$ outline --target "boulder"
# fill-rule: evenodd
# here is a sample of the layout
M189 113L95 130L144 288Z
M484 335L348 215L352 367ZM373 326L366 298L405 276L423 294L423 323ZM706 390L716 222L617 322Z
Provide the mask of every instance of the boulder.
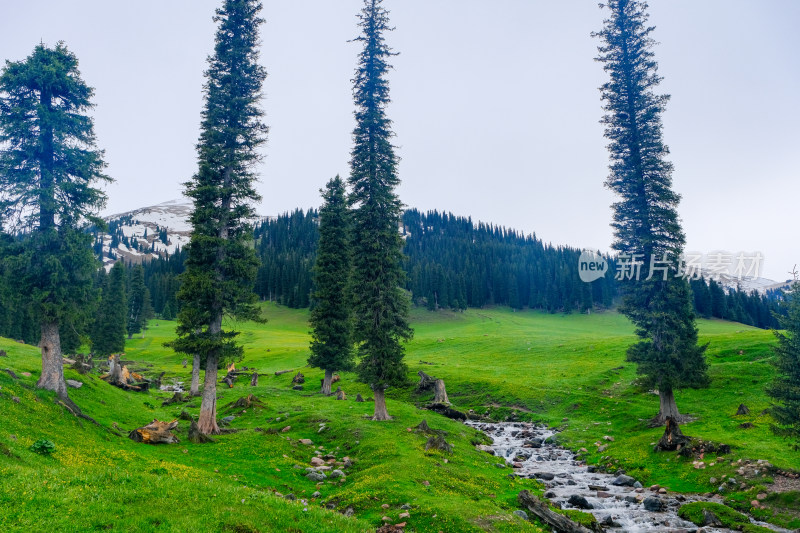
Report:
M656 512L661 512L663 509L663 501L656 497L647 497L642 501L643 506L647 511Z
M515 510L512 514L519 517L520 518L527 521L528 520L528 516L526 512L522 510Z
M567 503L577 508L586 510L594 508L592 504L587 501L585 497L575 494L569 498Z
M612 485L619 486L628 486L633 487L636 481L633 477L625 475L620 475L612 481Z
M69 379L65 381L67 382L66 383L69 387L77 389L81 388L83 385L83 383L75 380Z
M310 480L318 482L323 481L328 478L327 477L324 473L320 472L311 472L305 475Z

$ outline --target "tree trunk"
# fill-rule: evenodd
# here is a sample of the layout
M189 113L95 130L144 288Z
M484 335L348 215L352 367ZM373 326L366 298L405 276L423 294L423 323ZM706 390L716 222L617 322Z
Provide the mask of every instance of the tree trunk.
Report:
M680 430L678 422L672 417L667 417L666 422L666 430L654 449L657 451L672 451L679 450L691 442L691 438L684 435Z
M216 384L218 373L218 355L216 354L209 354L207 360L204 381L204 389L202 395L202 400L198 423L199 432L205 435L214 434L220 434L220 430L217 424L216 415Z
M333 371L326 369L322 386L321 393L327 396L331 395L331 390Z
M378 421L391 420L386 407L385 398L385 390L382 386L372 387L374 395L374 413L373 420Z
M41 339L42 369L41 375L36 386L43 389L54 391L62 399L68 399L67 388L63 373L63 363L61 351L59 330L57 322L46 322L41 324Z
M434 383L434 402L449 405L450 403L446 391L445 387L444 380L438 378Z
M681 421L682 418L678 410L674 395L674 391L670 388L659 388L660 410L654 422L659 426L666 424L667 417L671 417L676 421Z
M191 379L190 391L190 395L193 397L200 396L199 387L200 359L199 354L194 354L193 359L193 363Z

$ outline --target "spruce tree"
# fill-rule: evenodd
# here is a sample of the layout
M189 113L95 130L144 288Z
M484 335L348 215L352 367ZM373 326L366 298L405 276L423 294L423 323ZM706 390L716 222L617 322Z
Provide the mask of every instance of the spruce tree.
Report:
M784 294L784 301L783 305L786 315L777 317L783 331L775 331L778 341L777 345L773 349L775 353L775 358L773 362L777 372L775 378L765 392L776 402L771 406L770 412L775 422L772 426L772 430L776 434L792 440L795 451L800 447L800 282L796 281L792 285L790 291Z
M613 205L614 250L643 261L640 277L619 282L623 297L620 310L632 321L641 340L629 348L626 358L635 364L643 386L658 388L660 396L660 411L654 422L663 423L667 417L680 418L674 396L675 389L707 386L709 380L704 353L706 346L699 346L690 290L687 281L675 274L686 240L676 211L680 198L672 189L672 164L667 161L668 149L662 139L662 114L670 96L654 93L660 80L652 48L655 43L650 35L654 28L648 25L647 3L634 0L610 0L606 6L611 12L602 30L594 35L602 39L598 57L610 79L600 87L606 115L603 119L611 162L607 186L620 197Z
M408 322L409 299L401 287L404 277L402 266L402 240L398 230L401 220L402 204L394 192L400 181L397 175L397 160L392 143L391 121L386 117L386 106L390 103L387 73L390 66L387 60L393 55L382 34L390 30L388 12L381 6L382 0L365 0L365 5L358 18L362 34L354 40L363 45L354 79L355 118L354 145L351 154L351 172L349 180L351 187L353 259L354 337L357 342L360 359L357 369L360 380L370 385L374 394L374 420L389 420L385 399L385 388L405 383L407 376L402 341L412 338L413 333Z
M214 52L210 58L204 87L205 103L202 115L200 139L197 146L199 170L186 185L186 195L192 199L194 207L190 219L193 229L179 295L181 306L178 316L177 339L170 345L178 352L202 357L205 368L204 388L198 426L202 434L220 433L216 418L216 384L219 364L241 358L244 350L234 341L238 332L223 328L223 316L230 315L239 319L260 319L253 288L258 263L252 244L252 220L256 217L252 203L261 200L254 188L256 177L254 168L260 159L258 149L265 142L267 129L262 120L263 112L260 108L261 87L267 73L258 63L259 26L263 21L258 15L262 7L259 0L225 0L213 20L218 23Z
M144 269L140 263L132 268L131 272L128 293L128 306L127 327L128 339L132 338L134 334L140 333L143 329L145 321L147 320L145 299L147 290L144 281Z
M325 201L319 213L319 240L314 269L315 290L312 296L314 304L310 317L312 340L310 346L311 355L307 361L310 366L323 369L325 373L321 393L331 395L331 383L333 372L351 370L353 366L351 301L348 293L350 270L349 215L344 182L337 176L328 182L325 189L320 191Z
M69 399L64 378L59 328L68 323L76 323L93 301L92 276L98 264L91 247L92 236L83 229L88 220L102 227L103 223L94 215L105 203L105 195L92 185L99 181L111 181L104 173L103 152L97 149L90 110L93 91L81 78L76 57L62 42L52 48L40 43L26 60L6 63L0 75L0 212L16 233L24 235L25 252L17 258L15 276L22 292L29 299L41 332L42 372L36 386L53 391L74 410L79 410Z
M124 351L128 308L125 288L126 282L126 273L123 261L118 261L111 269L103 284L102 294L91 337L93 352L97 355L106 356Z

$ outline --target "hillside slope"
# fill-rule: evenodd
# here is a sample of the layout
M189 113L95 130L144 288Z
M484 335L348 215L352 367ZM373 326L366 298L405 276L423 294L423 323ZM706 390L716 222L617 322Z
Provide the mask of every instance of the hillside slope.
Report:
M44 523L143 531L220 530L243 531L371 531L386 517L415 531L536 531L536 527L513 516L518 490L535 488L534 481L515 479L472 445L481 439L472 429L416 407L431 399L409 387L390 391L389 412L397 418L383 425L368 420L372 405L353 401L357 393L369 398L369 389L344 372L340 384L349 399L341 401L316 395L320 371L304 368L308 343L307 312L265 303L266 325L239 324L246 357L237 366L255 368L262 376L256 389L244 377L231 389L219 389L220 416L236 416L231 427L245 431L219 437L214 445L143 446L113 433L117 424L120 435L155 418L172 420L184 410L196 416L200 401L160 407L168 392L130 393L108 386L95 375L81 376L68 369L67 375L86 384L70 395L102 428L77 420L52 403L50 394L33 390L39 367L37 349L0 339L0 347L10 354L0 365L32 374L17 381L0 371L0 406L4 421L0 434L0 506L12 512L0 514L3 529L34 529ZM762 389L772 376L770 332L716 320L700 320L701 341L710 343L711 389L678 393L678 407L697 418L682 428L686 434L732 445L732 453L708 468L694 469L692 460L650 450L663 429L646 427L658 407L657 396L635 387L635 369L624 361L624 349L634 340L630 324L616 312L567 316L489 308L461 313L413 311L414 338L407 346L410 384L419 369L444 379L454 407L502 419L538 420L561 428L560 442L574 449L585 448L588 462L622 468L646 484L656 483L680 491L714 491L721 476L737 476L738 461L764 459L783 469L800 469L800 456L769 432L769 417L760 413L768 405ZM190 370L179 357L162 345L174 334L173 322L154 321L145 338L130 340L125 358L149 377L166 372L165 383L187 382ZM354 462L343 481L327 480L318 486L303 476L314 451L301 440L306 437L341 461L346 454ZM456 447L453 455L424 451L426 437L409 430L425 419ZM52 439L58 451L51 457L39 457L27 449L38 438ZM729 497L749 501L750 493L772 480L760 477ZM251 392L265 405L233 409L227 405ZM292 376L300 370L305 376L305 390L291 391ZM307 500L308 506L276 497L275 492ZM322 508L327 503L341 513L353 508L354 519ZM750 407L751 415L735 416L740 402ZM187 422L183 422L178 436L184 441ZM406 503L411 517L400 517ZM322 497L308 499L318 489Z

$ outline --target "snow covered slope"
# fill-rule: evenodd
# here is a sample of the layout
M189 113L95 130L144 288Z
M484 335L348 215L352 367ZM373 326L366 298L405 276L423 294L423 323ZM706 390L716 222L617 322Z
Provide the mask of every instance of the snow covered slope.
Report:
M191 201L185 199L167 201L154 206L145 207L128 212L109 216L105 218L108 225L108 233L97 234L95 248L99 254L101 246L104 265L109 270L116 260L121 259L136 264L156 257L169 255L184 247L190 240L191 227L188 220L192 209Z

